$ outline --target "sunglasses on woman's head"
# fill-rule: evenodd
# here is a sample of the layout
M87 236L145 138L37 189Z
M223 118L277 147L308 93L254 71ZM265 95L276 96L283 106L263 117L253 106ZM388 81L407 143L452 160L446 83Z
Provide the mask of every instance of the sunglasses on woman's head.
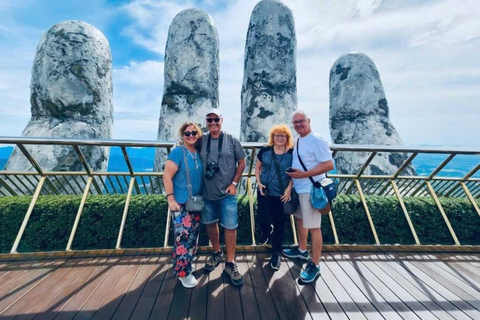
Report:
M209 123L212 123L210 122L215 121L217 124L220 120L221 119L217 117L215 118L208 118L205 120Z
M184 134L187 138L188 137L191 135L195 137L197 135L197 131L190 131L192 132L188 131L185 131Z

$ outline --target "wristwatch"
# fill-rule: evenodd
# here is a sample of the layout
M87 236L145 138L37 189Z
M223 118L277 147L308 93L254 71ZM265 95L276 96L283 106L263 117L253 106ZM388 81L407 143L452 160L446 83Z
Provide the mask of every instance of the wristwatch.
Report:
M238 184L237 182L233 181L232 180L232 184L235 186L239 185Z

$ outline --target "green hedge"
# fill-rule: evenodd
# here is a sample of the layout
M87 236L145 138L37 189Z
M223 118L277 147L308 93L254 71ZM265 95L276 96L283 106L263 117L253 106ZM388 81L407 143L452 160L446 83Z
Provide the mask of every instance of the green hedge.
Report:
M80 196L40 196L33 211L18 250L22 252L64 250L80 203ZM115 247L126 197L122 195L97 195L88 197L73 245L73 249L111 248ZM160 195L138 195L132 196L121 247L161 247L164 241L167 206L165 198ZM413 244L414 240L396 197L367 196L367 201L381 244ZM374 244L374 239L363 206L357 196L339 196L335 201L332 209L340 243ZM453 244L452 238L433 200L429 198L404 198L405 204L422 244ZM450 220L461 244L480 244L480 219L470 202L465 199L444 198L440 200ZM9 252L32 197L0 197L0 253ZM249 206L247 197L239 197L239 217L238 244L251 244ZM327 216L323 216L322 227L325 244L334 243L330 222ZM289 221L286 231L285 244L291 244L293 237ZM200 234L200 245L209 244L203 225ZM173 244L171 235L169 244Z

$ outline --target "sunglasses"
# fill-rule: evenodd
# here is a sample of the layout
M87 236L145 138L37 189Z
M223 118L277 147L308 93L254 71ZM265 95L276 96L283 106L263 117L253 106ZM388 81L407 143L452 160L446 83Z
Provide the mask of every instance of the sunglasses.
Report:
M191 135L195 137L197 135L197 131L190 131L192 132L188 131L185 131L184 134L187 138L188 137Z
M217 124L220 120L221 119L217 117L215 118L208 118L205 120L209 123L212 123L210 122L215 121Z
M302 119L300 120L291 122L295 125L300 124L303 124L306 120L307 119Z

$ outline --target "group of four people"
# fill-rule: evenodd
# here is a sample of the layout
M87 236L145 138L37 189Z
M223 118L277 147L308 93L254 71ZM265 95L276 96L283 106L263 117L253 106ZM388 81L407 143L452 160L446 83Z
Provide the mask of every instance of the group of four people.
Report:
M183 124L179 131L182 144L171 151L166 162L163 179L174 228L174 249L173 256L174 272L184 287L193 288L198 283L192 273L192 261L197 249L199 224L204 224L213 250L206 263L205 271L213 271L224 259L219 237L219 224L223 227L226 247L226 258L224 272L230 277L231 283L238 286L243 284L243 279L235 262L236 232L238 225L237 202L237 188L245 167L245 153L238 139L222 131L223 117L218 109L212 109L206 112L206 124L209 132L204 135L197 124L189 122ZM262 148L258 154L255 172L258 187L257 198L258 205L257 219L261 232L258 242L265 243L271 238L272 254L269 264L273 269L279 270L281 262L281 254L288 258L299 258L309 261L299 276L305 284L314 281L320 274L320 257L323 244L321 230L321 216L319 210L313 208L310 201L311 177L315 182L325 178L325 173L333 169L332 155L327 142L317 133L311 129L310 120L304 111L298 110L292 114L294 130L300 135L295 142L288 126L284 124L274 126L270 131L268 145ZM299 241L298 247L282 250L286 218L283 211L283 203L291 201L293 187L298 195L299 203L298 210L294 213ZM187 212L185 204L190 195L203 195L205 203L204 209L200 212ZM307 252L307 238L310 231L312 256ZM331 210L328 204L323 213Z

